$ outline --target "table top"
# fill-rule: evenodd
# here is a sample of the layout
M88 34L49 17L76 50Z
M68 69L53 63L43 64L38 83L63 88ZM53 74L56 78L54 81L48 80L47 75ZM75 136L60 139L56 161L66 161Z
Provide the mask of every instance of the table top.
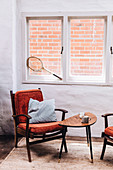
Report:
M90 120L89 119L89 123L82 123L82 120L79 116L79 114L73 116L66 119L62 121L61 121L59 125L65 126L68 127L84 127L93 125L97 120L97 117L93 114L89 112L85 112L85 116L89 116Z

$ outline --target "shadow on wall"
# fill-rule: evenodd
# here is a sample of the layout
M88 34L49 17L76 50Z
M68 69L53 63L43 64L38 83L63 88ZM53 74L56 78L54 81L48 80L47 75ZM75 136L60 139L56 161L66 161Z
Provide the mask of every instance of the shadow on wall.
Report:
M13 135L14 134L13 125L14 127L13 123L12 112L11 107L10 94L10 90L6 90L6 92L4 89L0 89L0 95L1 93L0 98L0 135L8 135L6 134L11 135Z

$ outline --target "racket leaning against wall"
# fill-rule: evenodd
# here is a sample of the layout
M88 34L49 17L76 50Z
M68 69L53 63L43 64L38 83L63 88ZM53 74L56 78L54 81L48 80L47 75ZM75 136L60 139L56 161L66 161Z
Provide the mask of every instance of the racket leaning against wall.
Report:
M46 68L45 68L41 59L37 57L33 56L32 56L28 58L27 61L27 67L33 71L35 72L39 72L43 70L45 70L54 76L60 79L61 80L63 79L57 75ZM36 59L36 61L37 65L35 65L35 67L33 66L32 62L29 61L32 59ZM36 66L38 67L36 68L35 68Z

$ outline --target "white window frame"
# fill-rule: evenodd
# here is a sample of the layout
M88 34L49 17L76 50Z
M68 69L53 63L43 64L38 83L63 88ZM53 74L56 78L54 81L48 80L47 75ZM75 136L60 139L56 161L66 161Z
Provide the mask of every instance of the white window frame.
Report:
M112 20L113 12L55 12L47 12L37 13L39 12L34 13L28 12L22 12L21 18L22 20L22 38L21 36L22 42L22 65L23 63L22 70L22 83L32 83L30 84L36 83L55 84L76 84L95 85L113 85L113 79L111 76L112 67L111 64L111 60L113 56L110 52L110 46L112 46L112 38L111 36L113 31L112 24L113 23ZM75 77L74 79L69 77L69 50L70 52L69 45L69 21L68 19L72 17L77 18L100 18L106 18L106 36L104 52L105 56L104 65L105 74L104 72L105 80L106 81L81 81L78 76L78 81ZM61 17L63 18L62 43L64 50L62 56L62 75L63 79L62 81L54 79L54 76L52 80L39 80L30 78L29 80L27 77L27 70L28 68L26 67L27 53L27 25L26 18L28 18L29 17L57 17Z
M24 50L24 55L25 57L23 62L25 62L24 65L24 67L26 67L26 71L24 68L23 71L23 76L24 76L23 78L25 82L31 82L36 83L34 82L43 83L41 82L46 83L44 82L51 83L56 83L60 81L60 80L51 75L29 75L29 70L26 66L26 62L24 61L27 61L27 56L29 56L29 50L28 45L29 47L28 38L28 26L29 28L28 21L30 19L36 19L47 20L45 19L49 20L52 19L50 20L55 20L60 19L61 21L62 22L63 22L62 17L63 16L32 16L28 17L29 16L25 17L24 18L25 23L22 24L22 25L24 24L24 31L25 29L23 36L21 37L25 37L24 41L27 43L24 44L25 52ZM62 61L62 56L61 59L61 75L62 73L62 64L63 66ZM61 36L61 49L63 45L62 44L62 39L63 39ZM62 35L62 30L64 29L61 28L61 33ZM60 25L62 26L64 24ZM61 76L62 78L62 75Z
M103 66L102 71L103 75L101 76L83 76L75 75L77 76L70 75L70 72L68 72L68 81L75 82L73 81L80 82L90 82L88 81L96 83L98 82L101 83L103 82L104 84L105 80L105 51L104 49L103 60ZM107 21L106 18L107 17L99 16L91 16L93 17L85 16L80 17L82 16L77 16L75 17L69 17L69 21L72 19L104 19L105 23ZM105 50L105 45L106 37L104 34L104 48ZM103 24L105 24L104 27L104 33L106 33L106 23ZM69 62L68 60L69 66L68 66L70 69L70 59L69 57ZM69 49L71 50L70 46L70 42L69 45ZM69 23L69 30L70 28L70 21ZM69 33L69 38L70 36L70 31ZM70 56L70 54L68 55Z

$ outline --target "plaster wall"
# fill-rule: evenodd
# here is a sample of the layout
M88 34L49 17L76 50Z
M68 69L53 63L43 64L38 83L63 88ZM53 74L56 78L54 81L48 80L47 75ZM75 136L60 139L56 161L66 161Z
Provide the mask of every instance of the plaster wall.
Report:
M11 11L14 6L11 2L15 2L10 0L1 0L0 3L2 7L0 11L0 16L1 14L0 20L4 23L0 27L0 33L2 38L5 30L6 29L4 40L0 42L0 51L1 57L6 55L5 61L8 62L6 66L2 63L1 76L0 87L1 91L0 108L0 134L11 133L13 124L11 117L11 105L9 99L9 88L13 88L14 91L22 89L41 88L43 92L45 99L55 98L56 104L56 108L63 108L68 110L69 112L65 117L69 117L81 111L89 111L93 113L97 116L97 123L92 126L92 135L100 137L101 132L104 128L104 122L102 117L101 119L101 114L108 112L113 112L112 102L113 96L113 87L92 86L80 85L54 85L32 84L22 84L22 58L21 41L22 43L21 34L21 12L51 12L82 11L112 11L113 1L111 0L105 1L107 0L85 0L87 1L79 0L61 0L19 0L15 1L16 3L15 20L13 20L12 11ZM85 129L77 129L69 128L68 131L68 135L73 136L85 136ZM13 22L15 26L15 36L14 34L12 26ZM110 123L113 124L113 120L111 118ZM15 43L15 51L14 49L13 40ZM12 60L12 54L14 51L13 58ZM2 9L4 5L5 10ZM13 65L11 64L13 59ZM8 121L7 126L5 125ZM4 24L4 29L2 28ZM0 62L4 62L1 60Z
M111 0L105 1L107 0L85 0L87 1L81 0L61 0L43 0L20 0L21 11L26 12L30 11L31 12L42 12L49 11L47 12L53 11L51 12L70 11L112 11L113 9L112 10L113 1Z
M92 127L92 135L95 136L101 136L101 132L104 128L104 122L102 117L101 119L101 114L108 112L113 112L112 102L113 96L113 87L92 86L80 85L53 85L31 84L22 84L21 82L22 78L20 74L20 69L22 68L18 68L17 77L18 77L17 84L17 89L23 89L38 88L40 87L42 89L45 99L55 98L57 108L63 108L68 110L70 112L65 117L69 117L81 111L89 111L93 113L97 116L97 123L93 126ZM113 1L109 0L110 1L100 0L85 0L87 1L79 0L69 0L71 1L65 0L61 0L63 1L57 0L48 0L44 1L36 0L20 0L18 6L19 4L19 10L18 12L20 20L21 23L21 18L20 16L21 12L68 12L74 11L72 12L81 11L112 11ZM84 136L85 134L85 129L77 129L69 128L68 131L68 135L74 136ZM110 121L111 125L113 123L112 118ZM22 41L19 36L18 39L20 42ZM20 58L19 53L18 54L18 58ZM18 52L20 51L22 50L18 50Z
M10 0L1 0L0 3L0 135L3 134L9 134L12 129L13 126L12 125L11 111L10 102L9 91L12 87L13 83L12 74L12 6L12 1Z

